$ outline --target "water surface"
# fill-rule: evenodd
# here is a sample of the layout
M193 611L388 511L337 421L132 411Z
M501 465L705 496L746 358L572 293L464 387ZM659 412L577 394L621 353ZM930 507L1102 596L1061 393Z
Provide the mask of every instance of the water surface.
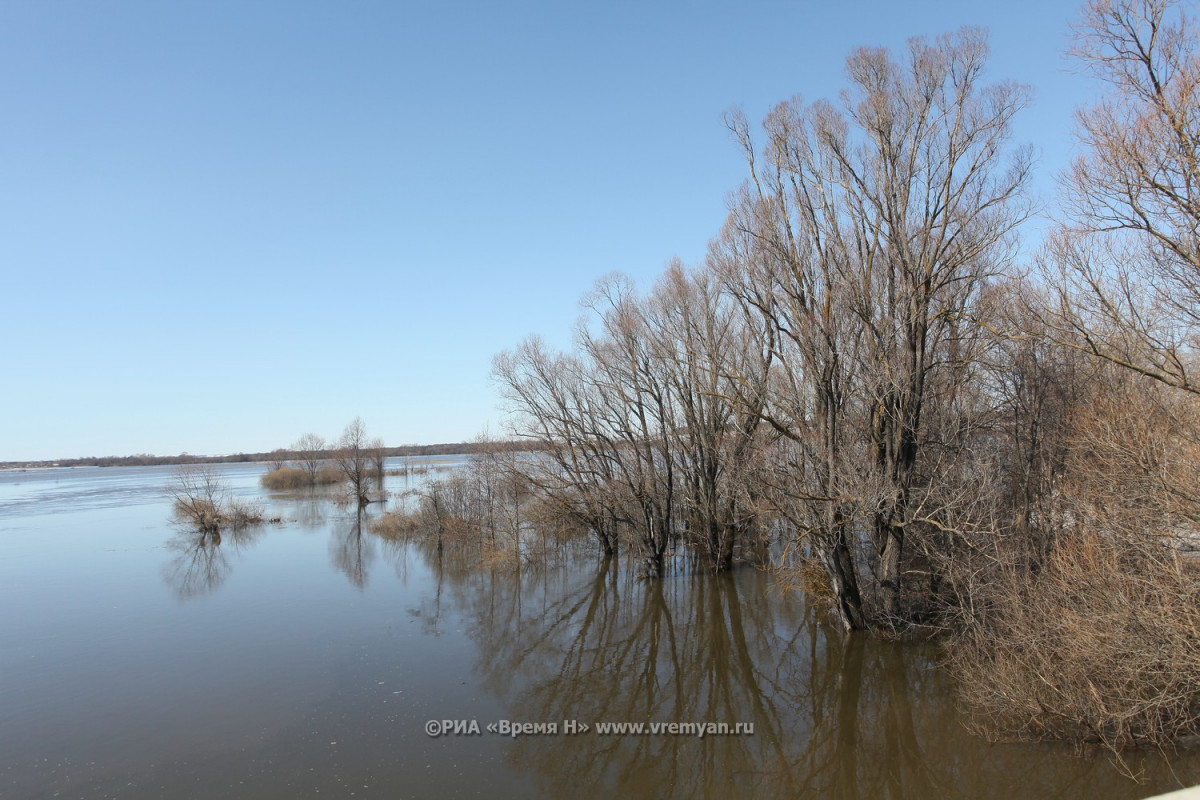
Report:
M544 569L493 561L482 566L471 554L380 539L325 494L259 492L260 464L219 466L236 495L263 500L269 514L286 520L206 545L171 523L166 487L174 468L86 468L0 473L0 732L0 797L335 797L574 796L583 791L622 797L1139 797L1200 781L1197 754L1130 756L1127 766L1143 775L1141 784L1126 779L1104 754L1077 755L1055 744L990 744L967 733L931 648L831 635L797 595L778 590L768 575L749 568L716 579L678 569L659 582L638 581L622 562L602 562L590 548L564 549ZM752 723L754 735L603 735L599 722ZM513 737L486 732L500 720L558 724L559 733ZM480 735L427 736L428 720L478 722ZM564 719L589 725L588 732L562 733Z

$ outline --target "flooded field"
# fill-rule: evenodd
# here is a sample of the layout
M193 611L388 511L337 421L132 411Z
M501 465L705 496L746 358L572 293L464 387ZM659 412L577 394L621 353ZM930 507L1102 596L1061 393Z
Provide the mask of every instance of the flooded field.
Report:
M223 465L218 468L238 497L258 499L282 524L264 525L205 547L170 522L169 467L0 472L0 797L559 797L583 794L629 797L986 797L1135 798L1200 782L1200 754L1133 754L1125 766L1143 777L1134 783L1102 754L1082 754L1054 744L991 744L966 732L932 647L835 636L821 627L800 596L780 590L766 574L748 568L717 578L675 570L660 582L638 581L624 562L602 562L591 548L564 549L544 567L486 563L428 545L379 539L327 494L265 493L257 486L264 465ZM422 478L388 475L393 493ZM514 737L511 722L541 727Z

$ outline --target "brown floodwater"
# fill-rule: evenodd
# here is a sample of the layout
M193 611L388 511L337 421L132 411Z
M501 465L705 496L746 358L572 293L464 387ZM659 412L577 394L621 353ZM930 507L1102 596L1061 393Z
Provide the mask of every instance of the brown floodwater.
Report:
M567 797L978 797L1137 798L1200 782L1200 753L1132 753L1120 767L1102 752L1080 753L1055 743L990 743L967 732L934 647L838 635L823 626L801 596L781 590L768 574L747 568L722 577L692 574L682 565L660 582L639 581L623 561L601 561L590 547L563 548L543 567L480 562L469 554L379 539L325 495L261 493L259 464L220 467L237 495L257 498L287 522L208 541L170 525L169 468L70 469L0 475L0 797ZM604 727L642 724L642 732Z

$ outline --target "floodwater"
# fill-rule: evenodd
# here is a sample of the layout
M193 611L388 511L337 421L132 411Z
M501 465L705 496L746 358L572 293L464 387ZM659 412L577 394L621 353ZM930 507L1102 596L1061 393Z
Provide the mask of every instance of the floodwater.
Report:
M779 590L768 575L748 568L718 578L679 571L658 582L637 581L623 563L602 563L590 549L563 553L545 568L480 565L449 551L379 539L324 495L265 493L257 487L263 465L218 466L237 496L257 498L284 521L206 546L170 523L170 504L164 492L174 468L82 468L0 473L0 797L242 798L561 797L979 797L1136 798L1200 782L1200 754L1133 754L1125 765L1143 778L1132 782L1102 753L1078 755L1058 744L991 744L967 733L931 647L838 637L820 626L800 596ZM645 734L601 732L607 723L645 723ZM541 731L515 736L498 732L507 723L542 724ZM754 732L720 734L707 724L751 724ZM428 722L452 728L442 737L427 736ZM650 724L686 723L669 732L649 733ZM392 491L404 488L404 477L390 477Z

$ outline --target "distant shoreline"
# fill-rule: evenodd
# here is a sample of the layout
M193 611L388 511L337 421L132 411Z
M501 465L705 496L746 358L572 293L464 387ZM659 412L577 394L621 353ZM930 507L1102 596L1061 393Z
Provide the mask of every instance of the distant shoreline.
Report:
M181 454L170 456L160 456L148 454L121 456L87 457L36 461L0 461L0 471L77 467L166 466L172 465L269 462L296 460L300 455L286 448L264 453L240 453L216 456ZM412 456L428 456L470 454L489 449L509 451L530 449L530 442L459 442L424 445L407 445L384 448L385 457ZM328 450L323 452L326 458L333 458L334 450Z

